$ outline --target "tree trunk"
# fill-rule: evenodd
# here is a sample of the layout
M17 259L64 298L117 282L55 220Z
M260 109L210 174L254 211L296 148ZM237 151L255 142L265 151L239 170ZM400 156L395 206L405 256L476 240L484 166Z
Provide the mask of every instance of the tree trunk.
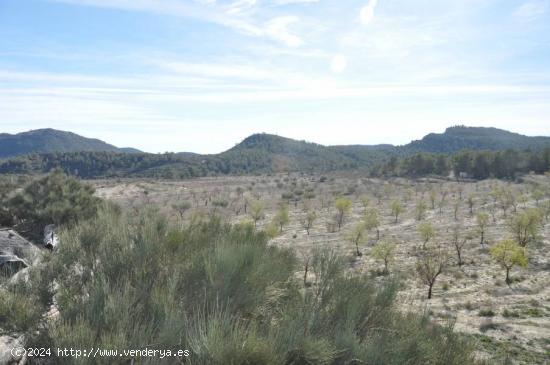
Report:
M304 276L303 279L304 287L308 286L307 285L307 279L309 264L309 257L306 261L305 266Z
M509 276L510 268L506 268L506 282L509 286L510 284L510 280Z
M432 293L433 283L431 283L430 285L429 283L428 299L431 299L432 297Z

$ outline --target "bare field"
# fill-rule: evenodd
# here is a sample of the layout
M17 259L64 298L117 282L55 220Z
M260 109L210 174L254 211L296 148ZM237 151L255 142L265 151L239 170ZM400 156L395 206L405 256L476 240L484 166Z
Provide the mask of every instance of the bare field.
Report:
M349 258L349 270L379 277L385 276L383 263L370 254L379 241L395 243L394 261L389 264L389 272L402 278L403 286L398 300L404 310L429 311L433 318L442 323L455 321L455 329L476 337L481 356L508 356L519 363L547 363L550 353L550 225L547 217L541 221L537 231L537 237L525 246L529 261L526 268L512 267L510 286L505 283L505 270L491 258L489 247L508 237L513 237L510 227L511 218L526 210L545 207L550 198L550 176L528 176L515 183L492 180L477 182L460 182L437 180L384 180L370 179L357 175L330 175L322 176L287 174L281 175L246 177L217 177L178 181L144 180L111 180L93 181L98 196L118 203L128 209L143 206L155 206L175 219L189 219L198 214L221 214L232 222L250 221L251 201L261 202L263 213L257 228L265 227L273 220L282 202L288 205L289 220L278 235L272 239L272 244L294 248L305 263L314 248L325 246L335 249ZM434 283L432 300L427 299L427 286L422 283L416 270L417 258L423 245L417 228L423 222L430 222L436 234L428 243L442 247L449 256L443 271ZM356 246L347 237L363 219L366 210L377 211L380 226L366 230L366 237L358 246L361 256L356 255ZM345 213L341 229L337 228L335 201L340 196L353 201L351 210ZM464 265L458 265L456 250L452 243L453 230L458 226L461 239L467 240L461 252ZM484 211L489 217L484 236L485 243L481 245L477 214ZM308 235L303 223L308 212L316 212L316 218ZM396 222L391 206L397 201L402 208ZM426 209L423 217L418 217L418 202L424 202ZM504 203L497 192L506 192L508 201Z

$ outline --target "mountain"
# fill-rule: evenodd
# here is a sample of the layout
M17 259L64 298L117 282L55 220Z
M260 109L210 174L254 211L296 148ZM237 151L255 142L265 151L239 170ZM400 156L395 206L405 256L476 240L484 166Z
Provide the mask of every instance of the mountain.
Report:
M99 151L135 153L140 151L135 149L127 148L120 149L114 146L97 139L86 138L71 132L67 132L53 129L38 129L12 135L5 133L0 134L0 158L6 158L35 153L69 152L82 151Z
M516 149L520 150L531 149L538 149L550 146L550 137L530 137L495 128L455 126L446 129L444 133L440 134L433 133L426 135L423 139L411 142L401 148L409 152L451 153L466 149L475 150L494 150Z
M394 156L399 157L409 156L416 153L442 153L446 154L458 152L463 150L486 151L496 151L509 149L524 150L535 150L550 147L550 137L531 137L495 128L455 126L446 129L444 133L431 133L422 138L401 146L396 146L387 144L377 145L359 145L329 146L329 148L350 158L359 164L371 164L373 160L378 161L382 158Z
M119 152L126 153L143 153L143 152L137 149L129 147L121 147L123 148L118 148Z
M4 134L0 135L0 157L19 155L31 152L36 153L0 161L0 173L41 173L59 167L72 174L87 178L104 177L150 177L183 178L227 174L251 174L300 171L305 172L322 172L339 170L360 169L370 170L379 168L383 163L395 161L391 157L406 159L420 153L450 154L461 150L494 151L512 149L537 151L550 146L550 137L529 137L494 128L477 128L454 126L439 134L430 134L421 139L402 146L385 145L373 145L328 146L267 134L253 134L232 148L219 154L203 155L188 152L157 154L143 153L133 149L121 149L98 140L88 139L72 133L49 130L32 131L13 136Z
M321 171L357 167L356 161L328 147L322 145L304 141L299 141L275 135L267 134L255 134L248 137L234 147L229 150L217 155L220 159L234 164L235 161L241 161L248 165L247 170L251 167L255 170L263 172L300 171ZM240 169L246 166L239 166Z

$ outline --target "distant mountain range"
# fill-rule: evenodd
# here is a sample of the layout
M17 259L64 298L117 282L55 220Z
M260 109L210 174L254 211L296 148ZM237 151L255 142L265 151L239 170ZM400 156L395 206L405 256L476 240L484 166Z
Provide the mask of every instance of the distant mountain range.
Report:
M142 152L132 148L118 148L100 140L83 137L74 133L50 129L39 129L12 135L5 133L0 134L0 158L4 158L36 153L68 152L85 151L102 151L132 153Z
M96 139L89 139L72 133L48 129L31 131L14 135L0 134L0 158L9 158L0 163L0 172L31 173L48 171L57 166L73 174L85 177L112 176L165 176L188 177L218 174L239 174L296 171L326 171L368 168L392 156L405 157L421 152L447 154L463 150L487 150L494 151L510 149L523 150L550 147L550 137L530 137L494 128L455 126L446 129L443 134L430 134L421 139L402 146L384 145L371 145L328 146L267 134L253 134L234 147L222 153L211 155L188 153L151 154L128 148L119 148Z
M519 150L544 148L550 146L550 137L531 137L495 128L455 126L446 129L445 133L439 134L433 133L426 135L423 139L409 143L401 148L411 152L451 153L466 149L471 150L494 150L515 149Z

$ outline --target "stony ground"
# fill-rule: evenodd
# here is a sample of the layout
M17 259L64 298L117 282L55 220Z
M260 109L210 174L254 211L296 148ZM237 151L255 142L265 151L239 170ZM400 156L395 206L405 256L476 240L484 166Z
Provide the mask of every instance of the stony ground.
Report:
M279 236L273 239L273 244L295 248L303 259L307 258L315 247L327 246L336 249L348 257L350 270L366 273L375 277L380 277L383 265L369 254L377 241L375 231L370 232L368 241L360 245L361 257L355 255L355 246L345 238L350 231L362 218L364 211L363 197L368 197L370 207L376 208L380 217L380 239L396 242L396 256L389 270L403 279L404 286L399 295L399 303L406 310L429 311L434 318L443 323L453 323L456 329L476 339L481 356L502 360L508 356L517 363L549 363L550 355L550 222L544 221L537 242L528 245L529 264L526 269L512 269L513 282L509 287L504 280L504 270L491 260L488 247L509 235L508 221L514 212L537 206L533 192L538 189L546 194L539 202L539 206L550 199L550 177L528 176L515 183L490 180L479 182L462 182L435 180L414 181L401 179L388 181L368 179L360 175L330 176L277 175L273 176L207 178L183 181L135 180L116 180L94 181L98 196L115 201L129 209L145 205L157 207L176 219L181 219L173 206L186 202L191 206L183 215L185 220L198 213L207 214L215 211L233 222L247 220L250 209L245 202L257 198L265 204L265 218L258 223L263 226L270 221L285 194L298 191L298 199L289 199L290 221ZM432 299L427 301L427 287L422 284L415 271L417 253L422 244L418 234L415 207L419 200L424 200L428 207L424 221L431 222L438 232L433 241L444 246L450 255L444 274L437 278ZM353 208L340 231L329 228L335 217L334 198L341 195L353 200ZM451 230L457 223L463 227L461 231L472 236L463 251L464 266L458 266L454 249L450 242ZM505 216L499 204L491 194L496 188L507 189L515 198L517 206L508 208ZM480 211L487 212L490 216L485 245L480 245L475 216ZM319 216L308 236L301 223L307 210L315 210ZM390 203L399 200L405 209L396 223L391 215ZM468 203L468 197L473 201L472 214ZM430 196L436 196L433 210ZM443 204L439 204L444 193L446 197ZM455 220L455 204L458 208Z

